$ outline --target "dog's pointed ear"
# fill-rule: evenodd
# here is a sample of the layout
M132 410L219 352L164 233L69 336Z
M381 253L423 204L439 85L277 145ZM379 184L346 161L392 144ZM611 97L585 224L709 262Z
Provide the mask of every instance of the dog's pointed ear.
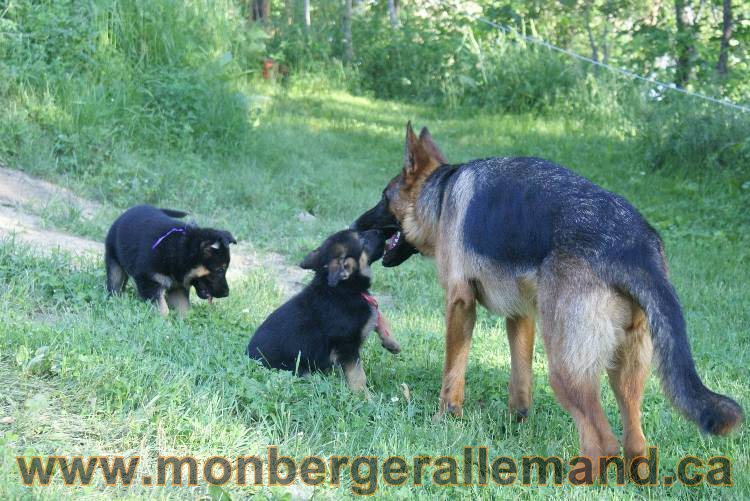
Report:
M407 122L403 174L406 179L412 179L420 175L426 175L430 173L437 167L445 162L444 157L432 140L426 128L423 129L420 137L417 137L412 128L411 122ZM426 141L423 141L422 134L424 134Z
M320 267L320 261L321 251L319 247L308 254L298 265L303 269L310 270L314 270Z
M213 239L207 239L200 242L200 247L202 255L206 258L209 258L214 252L214 251L219 249L221 244L219 240Z
M224 246L228 248L230 244L237 244L236 240L230 232L226 231L221 231L221 239Z
M448 164L448 161L438 146L434 141L427 127L423 127L419 136L419 141L430 157L440 165Z
M405 176L412 176L416 171L416 159L417 151L419 148L419 140L415 134L412 127L411 121L408 121L406 127L406 133L404 155L404 163L403 167Z

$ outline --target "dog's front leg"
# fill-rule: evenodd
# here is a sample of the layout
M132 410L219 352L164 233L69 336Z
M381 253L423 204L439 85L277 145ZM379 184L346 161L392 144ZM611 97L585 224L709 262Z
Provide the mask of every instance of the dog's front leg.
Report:
M162 316L166 317L169 313L169 308L166 300L165 293L166 292L163 288L159 288L156 297L152 299L153 304L156 306Z
M383 315L379 315L379 317L375 327L375 330L378 335L382 345L385 349L394 354L398 354L401 349L400 345L397 340L393 336L388 322Z
M166 295L166 301L168 305L177 310L178 314L182 319L186 316L190 308L189 295L189 291L181 287L171 289Z
M439 409L435 417L437 419L441 418L446 411L458 416L462 416L462 407L464 396L465 375L471 343L471 339L476 318L476 299L472 286L467 282L450 283L446 289L446 334L445 359Z
M137 277L135 280L139 295L144 299L151 302L159 311L162 316L168 316L169 310L165 296L165 287L160 283L149 278L141 277Z
M531 403L533 378L532 363L534 347L534 316L509 317L506 320L506 329L509 342L511 359L511 370L509 384L509 408L518 421L524 420L527 416Z
M342 363L342 366L347 384L352 391L357 392L362 392L369 401L372 398L367 387L367 382L365 372L364 372L361 359L357 359L352 361Z

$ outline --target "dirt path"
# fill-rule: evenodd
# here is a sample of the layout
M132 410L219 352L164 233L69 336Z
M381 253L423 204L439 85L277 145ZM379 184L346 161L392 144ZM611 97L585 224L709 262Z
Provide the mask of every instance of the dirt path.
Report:
M44 227L43 219L33 214L43 212L50 204L63 203L73 205L84 219L94 219L103 208L100 204L80 197L66 189L45 181L31 177L21 172L0 166L0 238L14 238L18 241L28 244L41 253L48 253L59 249L76 254L103 255L103 243ZM239 244L232 252L232 261L228 274L230 279L243 277L249 270L262 267L271 272L285 296L291 295L301 288L306 272L296 267L286 264L283 256L277 253L261 253L247 244Z
M84 218L91 219L100 209L100 205L82 199L65 189L44 181L33 178L23 173L2 167L0 167L0 237L10 237L31 245L42 252L61 249L77 253L102 253L102 247L100 243L46 228L41 219L31 212L40 212L53 203L61 202L75 206Z

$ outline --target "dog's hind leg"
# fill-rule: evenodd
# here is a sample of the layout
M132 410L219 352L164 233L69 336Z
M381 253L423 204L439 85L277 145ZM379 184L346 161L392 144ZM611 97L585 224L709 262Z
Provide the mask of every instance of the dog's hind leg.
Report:
M641 406L645 384L648 377L653 349L647 321L643 312L639 307L633 305L633 316L632 324L626 332L625 339L618 349L613 368L608 369L609 381L617 400L622 418L623 430L622 438L627 468L634 457L645 454L646 443L641 424Z
M123 289L128 279L128 276L120 264L115 258L112 251L108 246L105 250L106 284L107 292L111 295L120 293Z
M509 410L515 414L517 420L521 421L526 418L532 399L532 388L533 380L532 361L534 346L534 316L524 316L522 317L510 317L506 319L506 329L510 348L511 360L511 370L508 390L509 394Z
M619 454L619 445L604 414L600 399L600 375L604 368L613 360L616 349L624 336L624 330L617 327L626 325L626 317L630 312L627 304L594 275L585 263L573 260L557 261L553 258L542 267L539 285L538 303L542 334L549 363L550 383L560 403L571 415L578 431L581 454L590 458L596 479L600 458Z
M445 358L442 385L438 412L434 419L440 419L445 412L449 412L457 416L462 416L462 406L464 398L465 375L471 344L472 335L476 317L476 297L473 289L468 282L458 282L449 285L446 289L446 335Z
M166 294L166 301L168 305L176 310L180 317L184 318L187 314L190 308L189 295L189 291L181 287L177 287L168 291Z
M560 404L571 414L578 432L581 455L589 458L592 462L594 480L598 475L600 458L619 455L619 445L613 433L602 408L600 398L600 382L599 377L584 377L564 367L559 357L552 355L550 359L550 383Z

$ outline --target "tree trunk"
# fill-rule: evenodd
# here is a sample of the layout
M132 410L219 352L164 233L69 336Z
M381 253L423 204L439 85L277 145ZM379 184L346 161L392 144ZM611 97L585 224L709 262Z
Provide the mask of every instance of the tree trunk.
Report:
M388 0L387 2L390 20L391 27L395 30L398 26L398 7L397 0Z
M270 20L270 0L250 0L250 4L252 20L261 22L266 25Z
M608 40L609 26L608 22L605 22L604 30L603 31L601 47L602 47L602 61L605 65L609 63L609 44Z
M590 20L590 7L588 3L586 4L584 12L585 28L588 36L589 42L591 49L591 58L595 61L599 61L598 50L594 36L591 29Z
M675 0L676 40L676 56L675 83L681 87L685 87L690 78L693 61L695 56L694 37L695 27L687 9L684 0Z
M345 10L344 8L343 26L345 50L344 58L346 63L351 64L354 58L354 54L352 36L352 0L345 0L344 4Z
M310 7L310 0L304 0L304 17L305 27L308 28L311 26Z
M728 62L729 44L732 34L733 24L731 6L731 0L723 0L723 17L722 32L720 50L718 62L716 68L718 72L721 76L726 76L728 72Z
M293 25L294 18L293 11L293 0L284 0L285 16L286 14L287 25Z

